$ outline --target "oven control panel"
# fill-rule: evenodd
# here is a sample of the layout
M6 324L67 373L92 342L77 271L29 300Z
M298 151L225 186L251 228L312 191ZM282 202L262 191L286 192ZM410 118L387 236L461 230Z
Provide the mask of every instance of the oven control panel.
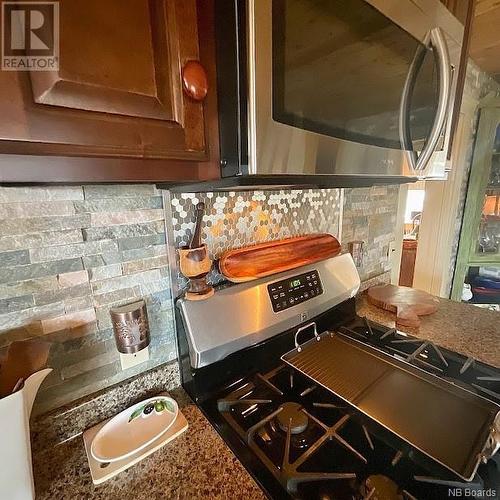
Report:
M267 285L268 291L274 312L278 312L308 300L323 293L322 285L317 271L315 270Z

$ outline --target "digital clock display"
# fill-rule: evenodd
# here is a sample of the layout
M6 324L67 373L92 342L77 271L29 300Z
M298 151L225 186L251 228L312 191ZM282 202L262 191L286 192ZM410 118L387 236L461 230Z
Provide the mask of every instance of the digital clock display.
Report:
M312 270L303 274L294 276L283 280L272 283L267 286L272 306L274 312L277 313L323 294L323 289L317 270Z

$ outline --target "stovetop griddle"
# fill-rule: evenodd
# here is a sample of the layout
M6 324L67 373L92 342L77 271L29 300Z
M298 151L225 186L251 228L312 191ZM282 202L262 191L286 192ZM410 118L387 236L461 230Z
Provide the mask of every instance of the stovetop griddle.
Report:
M419 450L454 472L466 481L472 480L479 465L489 455L484 455L490 439L495 439L495 424L500 420L500 406L493 402L445 379L428 372L379 349L343 334L326 332L284 355L282 359L294 368L344 400Z

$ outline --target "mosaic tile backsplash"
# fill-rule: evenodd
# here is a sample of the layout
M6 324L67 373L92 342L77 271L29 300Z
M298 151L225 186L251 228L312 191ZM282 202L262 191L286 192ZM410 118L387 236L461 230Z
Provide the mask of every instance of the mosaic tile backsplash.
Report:
M176 248L187 245L191 239L194 226L195 207L202 200L205 204L205 214L203 219L202 240L208 246L211 258L215 260L226 250L264 242L312 233L326 232L338 237L346 250L348 241L364 240L364 252L363 263L358 270L363 281L390 271L387 258L389 243L395 239L395 227L399 190L399 186L378 186L370 188L346 189L342 198L340 189L316 190L266 191L214 193L184 193L171 195L173 236ZM224 279L215 266L208 278L215 285ZM183 288L187 281L179 274L179 287Z
M54 370L45 381L37 399L36 408L38 412L55 407L106 387L176 357L169 272L165 239L165 227L162 195L153 185L107 185L102 186L46 187L0 187L0 359L11 341L39 337L52 343L49 364ZM122 372L114 340L109 310L113 306L134 302L140 298L146 301L151 332L150 361Z
M340 218L340 189L330 189L328 190L257 191L251 192L191 193L173 194L172 199L172 221L174 241L177 248L190 242L194 228L195 207L202 200L205 204L205 214L203 218L202 241L208 245L211 259L215 260L226 250L274 240L278 240L311 233L324 232L338 235ZM216 284L224 279L215 266L209 277L211 283ZM179 274L179 282L181 289L186 283L185 279Z

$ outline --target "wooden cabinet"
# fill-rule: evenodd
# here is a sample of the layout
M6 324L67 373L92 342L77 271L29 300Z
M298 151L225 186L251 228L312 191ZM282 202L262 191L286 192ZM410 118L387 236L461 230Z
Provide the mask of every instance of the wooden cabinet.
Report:
M469 56L472 27L474 19L474 14L477 0L440 0L450 11L464 26L464 35L462 43L462 49L460 61L460 68L457 77L457 84L454 101L453 111L451 121L451 139L448 146L447 158L450 159L452 152L454 139L458 125L459 116L466 76L467 67L467 63Z
M466 25L468 16L469 10L471 6L475 0L440 0L453 14L462 24Z
M199 180L218 177L218 140L213 12L213 2L205 0L86 0L60 0L60 55L58 71L0 71L0 153L0 181L44 181Z
M486 0L476 0L475 10L471 37L470 46L470 55L473 61L484 71L500 82L500 36L498 32L498 27L500 24L500 4L498 1Z

